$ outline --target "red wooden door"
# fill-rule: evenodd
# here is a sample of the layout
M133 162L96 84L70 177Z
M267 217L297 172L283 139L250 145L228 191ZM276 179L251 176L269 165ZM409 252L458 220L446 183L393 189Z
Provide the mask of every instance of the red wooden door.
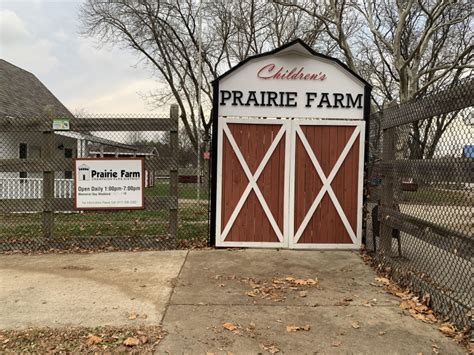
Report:
M292 179L292 185L290 195L290 203L291 219L289 223L289 248L311 248L315 249L334 248L359 248L361 243L362 193L364 133L365 122L335 121L306 121L294 121L292 132L293 152L291 173Z
M289 167L287 160L289 152L289 133L290 121L284 120L242 119L227 119L221 118L218 136L219 153L217 184L216 246L282 247L288 245L287 232L289 179L288 181Z

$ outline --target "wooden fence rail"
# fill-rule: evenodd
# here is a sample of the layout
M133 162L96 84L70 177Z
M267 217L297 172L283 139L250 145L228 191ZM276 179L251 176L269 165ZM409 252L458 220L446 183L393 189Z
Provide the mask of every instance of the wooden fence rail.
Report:
M55 133L52 128L52 118L43 118L16 120L2 118L0 122L0 132L35 132L41 136L41 146L42 158L32 159L0 159L0 173L8 173L25 171L31 173L42 173L42 197L37 199L33 198L24 198L0 199L0 213L27 212L43 212L43 236L47 238L51 237L54 227L54 212L74 211L74 198L55 197L55 172L72 170L72 159L55 157ZM145 197L144 202L145 210L158 210L165 209L170 211L169 224L169 233L172 240L176 243L178 227L178 129L179 112L177 105L171 105L169 118L133 117L109 118L70 118L70 132L90 134L91 131L108 132L170 132L170 151L172 155L168 157L153 157L145 160L145 169L154 171L159 170L165 170L169 173L170 183L169 197Z

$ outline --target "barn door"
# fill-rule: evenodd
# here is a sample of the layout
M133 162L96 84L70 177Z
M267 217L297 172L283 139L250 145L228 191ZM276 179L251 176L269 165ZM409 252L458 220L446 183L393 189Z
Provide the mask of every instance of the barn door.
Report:
M365 122L294 120L291 133L293 146L291 164L290 214L289 229L289 244L290 248L320 249L331 248L351 249L360 247L361 240L363 157Z
M216 246L261 247L288 247L288 241L289 169L289 135L290 120L238 119L221 118L219 122L218 143L219 154L217 180L217 208L216 231Z

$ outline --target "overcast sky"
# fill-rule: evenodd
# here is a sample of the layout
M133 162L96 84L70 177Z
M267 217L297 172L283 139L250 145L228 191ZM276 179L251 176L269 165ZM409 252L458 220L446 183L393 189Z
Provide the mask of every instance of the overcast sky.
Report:
M137 64L137 57L123 49L97 48L97 42L92 38L86 38L80 35L81 26L78 17L78 11L82 0L0 0L0 57L36 75L71 111L84 110L89 113L151 113L139 95L157 87L158 83L151 76L149 71Z

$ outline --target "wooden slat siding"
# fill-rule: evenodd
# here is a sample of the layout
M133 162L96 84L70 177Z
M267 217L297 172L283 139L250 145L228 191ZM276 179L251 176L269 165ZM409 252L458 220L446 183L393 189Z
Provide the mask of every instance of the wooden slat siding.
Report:
M329 175L353 132L355 127L349 126L301 126L302 130L311 146L326 176ZM298 243L353 243L329 195L326 192L301 237ZM357 220L357 190L359 147L359 137L357 139L331 185L355 233L356 232ZM296 182L295 205L295 232L299 227L301 222L322 186L320 179L307 155L302 154L304 149L301 143L297 139L296 148L296 173L295 178ZM310 191L302 193L300 185L309 187ZM301 178L301 167L304 167L304 179Z
M340 169L338 173L335 177L331 185L333 189L335 194L339 201L343 209L346 210L346 206L349 201L349 194L345 185L345 180L347 176L346 171L347 162L344 162ZM339 127L339 133L337 136L337 151L341 151L344 147L348 139L347 137L347 133L350 133L349 127ZM336 243L344 243L344 234L345 236L343 225L339 223L335 225L335 237Z
M357 208L353 202L357 200L357 195L354 195L355 188L353 184L357 184L357 180L353 180L355 175L354 173L358 171L357 167L354 163L352 154L358 141L358 138L346 157L337 174L334 181L338 180L341 173L342 187L342 191L338 191L337 186L332 185L334 192L353 230L356 230L351 222L351 216L357 211L353 207ZM352 241L339 215L338 214L339 220L337 225L340 234L337 243L352 243ZM343 147L346 144L354 130L354 127L340 127L340 133L339 137L344 140Z
M232 241L263 242L261 241L277 242L278 239L254 191L251 191L225 240ZM227 124L250 170L254 174L282 125ZM225 198L223 202L223 222L222 229L223 229L248 183L247 179L235 154L229 154L232 149L224 136L223 169L223 187ZM279 193L275 187L278 181L266 181L272 179L261 175L257 182L270 208L276 209L268 198L267 190L273 194L278 193L283 194L283 187ZM232 187L238 188L230 188L227 175L229 171L241 180L240 184L233 183ZM273 158L267 164L262 174L267 175L272 173L271 167L275 163ZM273 154L278 156L281 146L281 142ZM231 200L232 208L227 208L226 200ZM278 224L278 217L273 211L275 218ZM282 177L284 175L282 166Z
M302 216L305 208L304 203L304 191L303 189L304 185L300 183L301 181L301 174L305 172L303 158L304 158L302 145L301 141L297 135L296 135L294 160L295 158L295 168L294 199L295 199L294 206L294 218L293 225L294 233L296 233L301 223L303 217Z
M314 231L313 234L313 239L316 243L319 238L324 234L324 230L325 226L323 223L316 223L312 222L312 227ZM311 162L311 165L315 175L317 183L314 196L320 191L323 185L322 181L317 173ZM321 203L317 208L315 212L314 217L317 221L322 221L324 217L322 205ZM315 141L319 142L323 142L323 130L315 130L314 135ZM321 159L321 154L319 157L317 156L318 159Z
M410 177L419 182L437 182L457 182L474 183L474 160L471 158L450 158L450 160L439 159L417 160L393 160L378 163L382 174L391 177Z
M72 159L60 158L54 160L48 159L4 159L0 160L0 172L17 172L21 171L32 172L55 171L63 171L72 169Z
M26 212L43 212L45 205L43 199L4 199L0 201L0 213ZM161 197L145 197L145 206L146 210L152 210L173 209L177 208L178 202L176 197L168 196ZM52 210L61 212L66 211L74 211L74 198L53 198L50 203L49 206Z
M297 233L306 215L322 185L314 167L298 135L296 136L295 153L295 207L294 230ZM311 221L306 229L310 229L310 232L302 235L299 242L311 242L311 232L315 233L322 227L319 225L314 226L311 230ZM308 135L309 131L305 134ZM308 139L312 139L310 136Z
M242 193L246 185L245 180L246 180L243 169L238 161L237 157L230 144L227 136L223 133L222 169L222 184L221 207L221 229L220 233L222 233L226 226L232 213L235 208L239 198L236 193L237 190Z
M474 106L474 80L469 80L454 86L449 87L432 95L397 106L385 109L383 115L382 128L386 129L430 118L435 116L452 112L469 107Z
M222 190L221 200L222 198L221 222L221 232L224 230L243 192L248 184L248 182L243 169L238 159L229 142L228 138L224 134L223 139ZM235 241L239 241L240 234L238 230L239 226L236 226L235 235L233 235ZM238 133L239 132L234 132L234 138ZM229 240L229 234L226 240Z
M333 232L334 212L331 208L331 202L328 194L326 193L324 197L322 206L323 208L322 212L324 217L323 233L322 242L327 243L331 242L330 237L330 233ZM331 144L330 135L330 131L331 127L328 126L318 127L316 125L316 129L322 129L323 140L320 147L322 154L323 167L325 175L329 175L330 172L334 163L331 162L330 150Z
M379 219L382 223L382 225L386 224L392 228L395 228L425 242L447 251L461 258L471 261L474 250L474 241L472 237L461 232L452 230L410 215L405 214L392 209L382 207L379 211Z
M329 126L329 133L328 152L329 156L328 163L329 167L325 175L328 176L332 170L340 154L340 151L336 151L337 145L337 138L340 128L336 126ZM334 232L337 230L340 223L340 219L331 199L328 199L330 213L329 214L329 225L327 229L327 243L337 243L337 234ZM325 194L329 197L327 193Z
M285 148L284 136L283 136L259 178L257 182L268 205L281 231L283 232L283 218L282 207L279 202L281 196L283 196L284 186L284 168L283 161L280 157L284 158ZM278 131L272 130L273 138L277 135ZM281 193L277 193L276 191L281 191Z
M342 174L343 186L341 196L339 196L336 190L335 194L355 234L357 231L357 189L359 164L359 137L358 137L351 148L343 164L340 169L340 173ZM353 243L345 227L341 221L340 227L341 231L341 243ZM349 127L344 127L344 147L356 128L347 126ZM336 174L336 180L338 177Z

